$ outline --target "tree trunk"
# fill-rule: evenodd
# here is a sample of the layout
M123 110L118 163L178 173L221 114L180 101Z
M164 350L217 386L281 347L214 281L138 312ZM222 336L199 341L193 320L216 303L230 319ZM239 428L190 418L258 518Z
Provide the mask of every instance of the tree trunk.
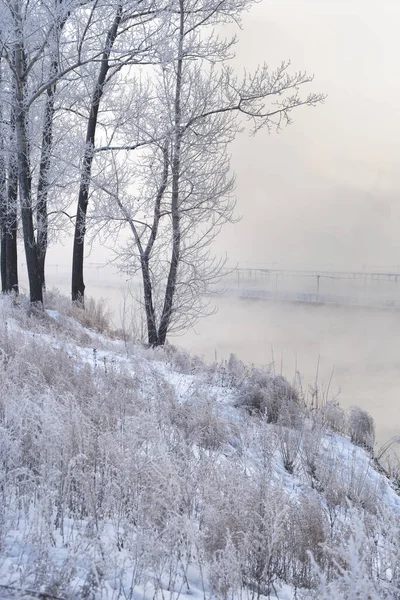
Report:
M6 239L4 233L4 226L2 223L1 230L1 281L2 293L6 293L7 291L7 283L6 276L7 278L6 269Z
M37 232L38 255L39 271L43 289L45 290L45 263L48 244L48 214L47 207L49 187L49 175L51 163L51 156L53 141L53 123L55 111L55 97L57 84L55 80L53 84L46 90L46 99L43 122L42 141L41 154L37 192L37 206L36 210ZM49 82L56 78L59 66L58 54L56 52L51 62L49 72ZM56 31L56 47L59 48L59 42L61 33L67 20L68 14L67 12L58 24Z
M4 197L2 194L1 200L1 204L0 208L1 212L0 221L0 250L1 254L0 259L1 283L2 293L5 293L7 290L7 278L6 267L7 263L6 254L6 248L5 225L5 216ZM2 167L0 164L0 171ZM1 174L0 178L2 178Z
M116 39L122 13L122 6L119 5L112 25L107 34L105 49L103 53L95 89L92 97L90 113L87 127L85 152L83 162L78 199L73 250L72 273L72 301L84 305L84 297L85 287L83 274L84 254L84 245L86 229L86 219L88 203L90 180L93 160L96 129L100 102L104 92L104 88L109 68L109 59L113 45Z
M5 148L4 137L1 130L0 132L0 231L1 257L0 261L1 265L1 285L3 293L7 291L6 272L6 240L5 236L6 228L6 214L7 198L6 169ZM0 102L0 120L3 121L3 116L2 105ZM0 65L0 85L2 82L1 62Z
M176 290L176 286L180 256L180 246L181 242L180 225L180 218L179 211L177 207L177 199L174 203L174 173L173 175L172 211L172 234L173 238L172 245L172 252L170 262L170 268L166 288L163 308L158 335L157 345L164 345L166 341L166 337L169 329L173 312L173 303ZM178 181L175 182L176 194L178 193ZM171 170L174 171L174 165Z
M13 292L17 294L19 293L18 275L18 266L17 261L18 257L17 250L17 217L15 212L12 218L14 220L8 222L5 241L7 262L6 267L6 278L7 292Z
M146 317L147 321L148 343L154 347L160 345L156 321L156 315L153 300L153 288L150 275L149 262L154 243L157 237L160 218L160 210L161 204L168 182L169 167L168 140L165 141L163 149L163 173L161 182L157 194L154 210L153 221L151 231L144 253L139 240L137 237L136 231L132 222L130 224L135 237L137 241L138 248L141 253L141 264L144 294Z
M18 169L17 158L15 150L15 112L12 110L11 121L11 129L10 142L11 150L9 156L7 183L6 229L5 234L6 255L7 259L6 264L6 282L7 292L12 292L19 293L18 276L18 263L17 242L18 220L17 210L18 198Z
M151 282L148 257L141 257L141 264L144 295L148 338L148 344L155 347L159 345L158 332L157 333L156 319L152 294L152 286Z
M170 268L166 288L163 309L158 334L158 345L164 345L166 341L166 337L169 329L173 312L173 306L180 258L181 240L179 202L179 186L181 162L181 145L182 141L181 120L181 103L182 81L183 55L184 27L184 0L180 0L180 33L176 77L176 84L174 106L174 139L172 163L171 167L172 177L171 213L172 219L172 252L170 262Z
M26 126L26 116L23 109L20 104L18 111L16 122L18 160L18 173L20 190L21 212L24 239L24 243L28 274L30 293L30 302L35 305L43 305L42 282L39 269L38 250L34 232L33 217L31 198L31 180L30 167L28 157L28 148Z
M37 233L38 259L38 265L42 288L45 289L45 262L48 243L48 216L47 205L49 186L49 174L51 162L51 156L53 137L53 121L55 109L54 105L56 89L55 83L48 88L44 113L41 154L37 192L37 204L36 211ZM54 60L50 68L50 80L58 70L58 61Z
M25 61L23 45L20 43L16 45L15 54L15 70L18 79L16 83L16 134L18 169L22 224L23 228L24 244L27 266L30 294L30 302L34 305L43 306L43 299L42 284L39 270L38 255L38 250L34 230L31 191L31 179L29 155L29 147L27 133L27 117L25 105L25 90L24 81L25 77L24 66Z

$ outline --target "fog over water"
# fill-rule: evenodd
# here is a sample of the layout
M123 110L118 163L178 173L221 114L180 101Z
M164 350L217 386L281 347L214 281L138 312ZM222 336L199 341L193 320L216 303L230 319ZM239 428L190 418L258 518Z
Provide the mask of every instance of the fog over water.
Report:
M399 382L400 360L399 342L400 336L400 313L361 309L300 304L290 304L230 298L219 298L217 314L199 322L194 331L175 339L176 343L211 360L228 358L231 351L246 362L253 362L258 365L274 363L276 372L281 372L292 381L297 368L302 378L305 388L315 382L317 368L319 385L326 390L333 372L330 388L330 397L339 392L338 400L345 409L357 404L372 414L376 423L378 440L382 442L400 433L400 391Z

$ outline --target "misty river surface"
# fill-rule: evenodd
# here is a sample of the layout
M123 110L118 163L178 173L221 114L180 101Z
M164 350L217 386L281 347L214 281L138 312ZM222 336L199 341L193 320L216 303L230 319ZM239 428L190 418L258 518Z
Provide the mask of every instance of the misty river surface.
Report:
M312 305L221 297L216 300L218 311L213 315L199 321L195 328L181 337L171 338L172 342L208 359L227 359L232 352L245 362L252 362L257 365L274 363L275 372L284 374L291 382L297 370L301 374L304 389L315 383L317 375L319 387L326 390L329 384L329 396L337 395L343 409L357 404L370 412L376 423L378 442L383 442L400 433L400 311L385 311L321 305Z

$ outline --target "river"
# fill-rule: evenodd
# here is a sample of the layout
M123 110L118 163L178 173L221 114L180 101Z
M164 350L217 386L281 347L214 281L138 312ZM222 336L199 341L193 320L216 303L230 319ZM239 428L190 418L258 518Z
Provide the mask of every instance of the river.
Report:
M246 362L252 362L257 365L274 363L275 371L284 374L289 380L293 380L296 370L301 374L304 389L317 380L321 390L326 392L329 384L329 396L338 395L339 402L345 408L355 405L361 406L373 416L376 424L378 442L383 442L400 433L400 312L275 302L221 297L217 299L217 311L214 315L199 321L195 328L181 337L174 338L173 342L208 359L227 359L232 352Z

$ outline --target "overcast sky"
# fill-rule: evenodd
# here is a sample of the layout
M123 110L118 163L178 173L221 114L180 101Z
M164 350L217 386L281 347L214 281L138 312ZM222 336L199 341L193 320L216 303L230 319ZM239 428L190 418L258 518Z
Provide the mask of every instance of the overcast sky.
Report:
M232 262L262 263L273 262L295 265L347 265L394 266L400 264L400 2L389 0L271 0L260 2L245 17L237 49L236 65L253 67L264 60L273 67L283 59L291 59L294 69L306 70L316 76L311 89L328 94L325 104L314 108L301 108L293 114L295 123L278 135L262 132L252 139L242 134L234 145L232 163L237 175L237 214L242 216L241 222L226 229L219 242L220 250L226 250Z

